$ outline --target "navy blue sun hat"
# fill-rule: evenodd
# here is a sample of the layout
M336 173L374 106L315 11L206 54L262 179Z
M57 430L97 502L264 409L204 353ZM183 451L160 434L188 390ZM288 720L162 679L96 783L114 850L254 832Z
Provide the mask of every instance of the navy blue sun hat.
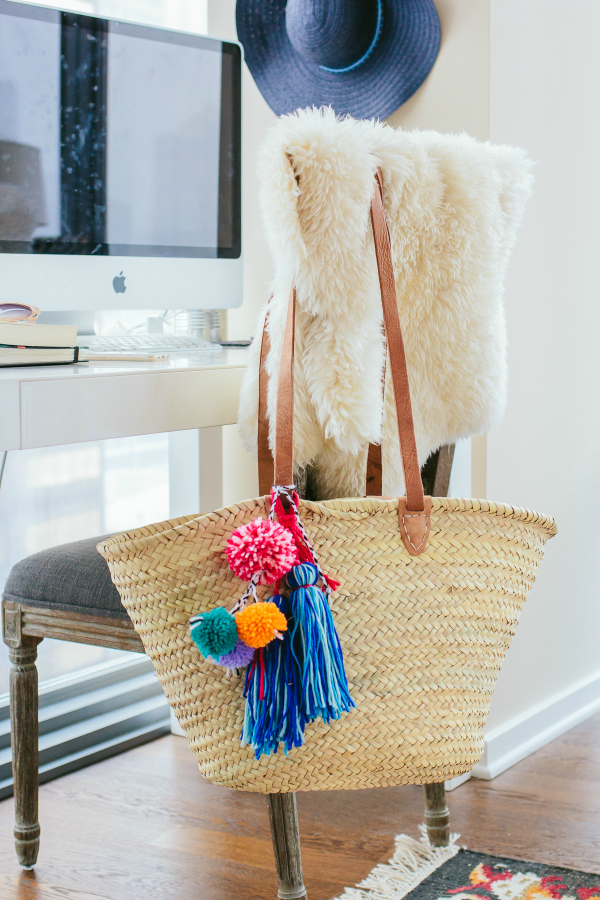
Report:
M439 50L441 35L439 18L433 0L282 0L237 0L236 17L238 37L244 48L246 63L259 89L272 110L279 115L309 106L331 106L339 114L349 114L356 118L386 118L402 105L422 84L431 70Z

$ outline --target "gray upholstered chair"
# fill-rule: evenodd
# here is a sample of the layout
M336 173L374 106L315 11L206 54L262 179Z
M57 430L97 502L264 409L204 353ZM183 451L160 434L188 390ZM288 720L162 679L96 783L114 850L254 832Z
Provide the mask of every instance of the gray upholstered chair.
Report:
M11 732L15 802L15 844L20 865L30 868L35 865L40 845L40 828L38 820L38 709L37 646L44 637L133 651L145 652L121 602L104 560L96 551L96 545L105 535L48 549L22 560L13 567L6 583L3 595L3 637L10 654ZM300 899L306 897L303 883L295 795L291 794L267 794L280 897ZM449 813L446 805L444 784L425 785L425 820L430 841L437 846L447 845L449 838ZM447 496L454 446L443 448L429 458L422 471L425 492L434 496Z
M15 803L15 839L17 856L22 867L32 867L37 860L40 838L38 818L38 708L37 645L45 637L144 653L143 646L133 627L110 577L105 561L95 550L100 537L66 544L37 553L18 562L11 570L4 589L2 621L4 642L8 645L11 665L10 677L11 733Z

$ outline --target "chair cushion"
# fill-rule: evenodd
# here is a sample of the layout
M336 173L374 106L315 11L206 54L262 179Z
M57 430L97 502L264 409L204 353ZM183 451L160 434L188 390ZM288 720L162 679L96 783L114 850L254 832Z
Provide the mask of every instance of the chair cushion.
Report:
M96 545L111 535L106 535L61 545L37 553L23 559L14 565L7 579L3 595L4 599L31 606L110 618L128 619L128 615L112 582L106 560L96 551Z

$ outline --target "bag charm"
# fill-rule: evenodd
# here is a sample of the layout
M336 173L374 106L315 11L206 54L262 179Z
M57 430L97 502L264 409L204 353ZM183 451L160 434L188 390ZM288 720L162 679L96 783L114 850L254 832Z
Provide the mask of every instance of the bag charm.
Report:
M226 551L230 567L239 578L259 584L271 584L283 577L298 560L298 551L292 534L281 524L274 522L271 518L264 520L259 517L248 524L242 526L234 531L228 541Z
M319 716L327 723L332 719L337 719L354 705L349 693L344 667L342 650L329 605L327 594L317 586L319 571L316 564L304 563L293 568L286 577L287 585L292 588L289 598L291 619L294 623L290 628L290 641L295 650L295 659L301 662L301 706L307 721L312 721Z
M269 584L279 580L299 559L293 536L281 525L270 520L263 521L260 517L236 530L229 539L226 551L231 568L237 576L250 581L245 593L230 611L220 606L190 619L190 634L201 654L218 665L231 669L244 668L252 662L256 648L261 648L276 638L280 638L287 627L287 620L273 602L259 602L256 590L257 584ZM255 602L246 608L246 603L252 595Z
M191 636L202 655L217 661L225 654L230 654L237 645L238 633L235 618L223 607L217 607L202 615L195 616L190 620Z
M303 744L305 725L320 716L327 723L354 707L348 688L341 647L330 610L330 594L340 585L322 572L298 512L299 498L293 487L276 487L271 492L270 520L277 516L278 522L293 536L298 556L297 564L291 567L279 586L273 602L287 619L287 631L283 640L270 643L258 652L251 666L247 670L244 692L246 707L242 741L254 749L256 758L276 752L281 742L285 753ZM322 587L316 585L321 579Z
M226 551L232 572L249 581L247 589L231 610L220 607L190 619L191 636L203 656L229 669L247 667L243 696L247 700L241 743L252 746L256 757L276 752L281 742L286 752L303 744L305 725L320 716L327 724L355 706L348 689L341 647L330 610L330 595L340 585L322 572L298 512L299 498L293 486L272 488L269 519L258 518L234 531L228 541ZM262 584L275 584L275 593L270 601L259 601L256 588Z

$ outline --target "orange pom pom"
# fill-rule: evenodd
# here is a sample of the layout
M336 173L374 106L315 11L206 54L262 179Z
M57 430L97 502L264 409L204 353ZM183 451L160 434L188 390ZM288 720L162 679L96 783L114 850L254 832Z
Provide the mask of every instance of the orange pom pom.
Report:
M287 621L284 615L273 602L258 602L250 605L237 614L236 619L239 638L250 647L257 648L263 647L287 629Z

